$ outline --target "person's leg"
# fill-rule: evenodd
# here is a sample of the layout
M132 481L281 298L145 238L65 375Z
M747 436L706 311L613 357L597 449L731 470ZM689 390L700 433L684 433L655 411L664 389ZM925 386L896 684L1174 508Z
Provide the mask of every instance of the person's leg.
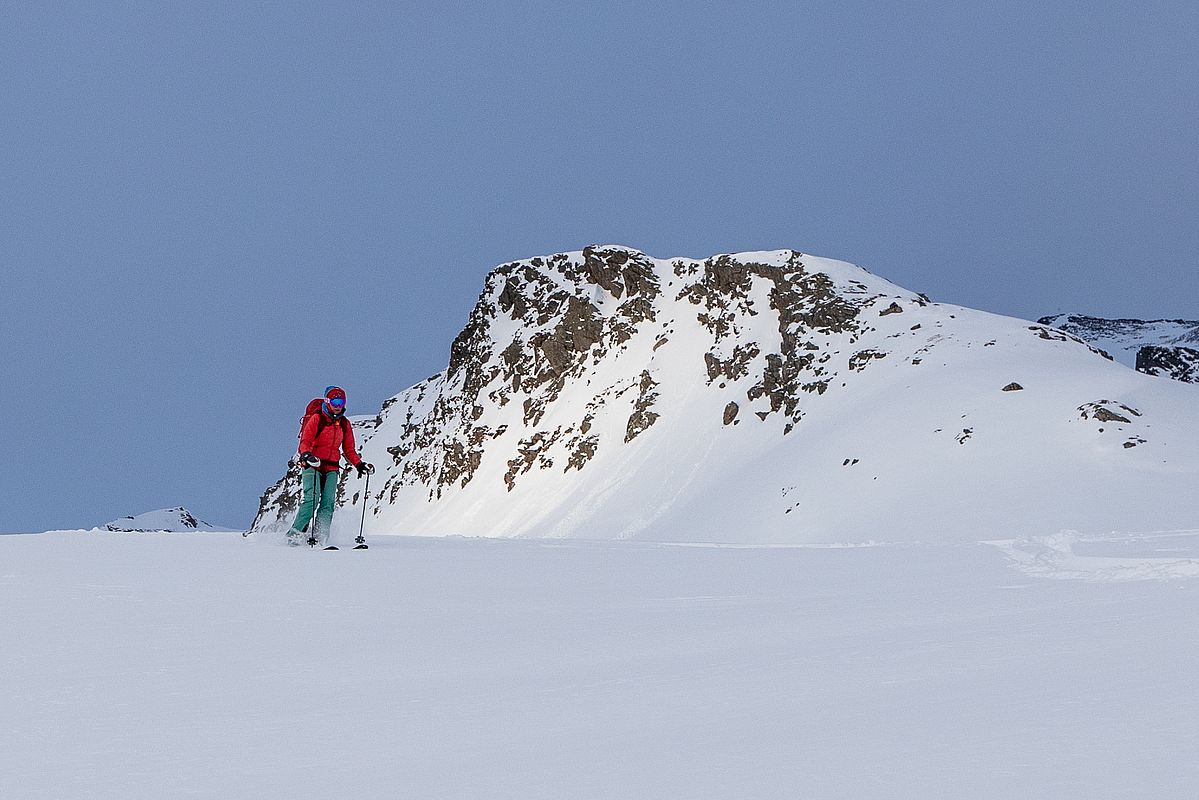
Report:
M307 531L312 521L314 508L319 491L319 474L317 470L310 468L304 468L301 473L302 493L302 501L294 521L287 533L287 537L294 543L303 543L305 538L303 534Z
M328 544L331 528L331 523L334 512L334 505L340 474L336 471L330 471L322 474L320 501L317 513L317 520L316 535L322 544Z

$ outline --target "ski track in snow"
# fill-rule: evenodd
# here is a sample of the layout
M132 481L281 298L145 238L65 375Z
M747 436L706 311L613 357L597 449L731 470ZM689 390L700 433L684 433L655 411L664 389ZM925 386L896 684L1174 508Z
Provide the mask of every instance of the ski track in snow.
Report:
M968 543L768 546L553 540L375 537L368 552L326 553L231 535L53 533L0 537L0 657L5 725L0 727L0 797L34 800L194 797L315 798L670 798L1185 798L1198 781L1195 675L1199 644L1189 633L1199 608L1199 529Z
M1094 582L1156 580L1199 577L1199 530L1169 531L1133 533L1114 532L1101 536L1087 536L1074 531L1065 531L1055 536L986 542L1001 550L1014 568L1033 576L1056 579L1074 579Z

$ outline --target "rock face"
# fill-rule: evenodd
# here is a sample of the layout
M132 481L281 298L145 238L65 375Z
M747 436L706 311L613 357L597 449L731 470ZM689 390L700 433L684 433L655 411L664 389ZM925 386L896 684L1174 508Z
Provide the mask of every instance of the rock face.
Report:
M1076 314L1060 314L1043 318L1038 322L1062 330L1112 354L1115 359L1146 374L1165 377L1190 383L1199 382L1199 376L1193 367L1194 359L1187 351L1194 352L1199 346L1199 321L1187 320L1166 320L1108 319Z
M1098 356L1096 349L1061 331L929 301L850 264L783 250L664 261L618 245L511 262L492 271L463 329L451 344L447 369L386 401L377 417L354 421L364 456L378 467L367 498L357 477L343 478L335 527L356 531L364 503L367 533L670 539L725 541L818 541L875 538L879 521L926 526L957 525L923 511L936 496L972 495L987 486L984 508L1006 500L1030 509L1027 494L1044 490L1028 471L1028 453L1010 453L1013 441L1045 448L1044 467L1062 475L1093 454L1094 441L1075 441L1080 406L1099 397L1121 398L1112 376L1137 375ZM289 523L299 502L297 474L287 474L263 496L254 530L280 530ZM975 528L999 525L1000 509L972 511ZM1090 492L1095 476L1082 469L1077 492ZM1048 393L1045 386L1077 378L1077 387ZM1015 376L1025 391L995 392ZM1027 485L1007 477L1007 470L1028 475ZM1087 506L1099 514L1110 512L1101 501ZM1165 431L1171 424L1165 413L1154 421Z
M1199 349L1180 347L1145 346L1139 349L1136 360L1136 370L1151 375L1168 377L1180 381L1190 383L1199 383Z

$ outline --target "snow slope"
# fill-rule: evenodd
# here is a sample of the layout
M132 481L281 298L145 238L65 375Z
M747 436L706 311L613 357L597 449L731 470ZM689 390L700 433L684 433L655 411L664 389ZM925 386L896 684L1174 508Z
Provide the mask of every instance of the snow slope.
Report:
M345 478L333 537L345 542L357 532L364 502L367 533L770 543L961 541L1052 535L1068 528L1086 533L1195 527L1197 514L1185 498L1199 479L1199 440L1193 434L1196 387L1150 378L1113 362L1077 338L1042 325L929 301L850 264L784 250L665 261L616 245L505 264L491 273L444 372L392 398L361 432L363 455L379 467L367 497L357 477ZM265 493L255 531L280 531L295 514L298 484L294 471Z
M471 540L382 537L368 552L291 550L262 539L210 535L54 534L0 537L0 708L0 797L28 800L181 798L503 800L870 799L1190 798L1199 780L1199 696L1194 689L1199 640L1188 634L1199 611L1199 584L1192 577L1199 562L1199 530L1116 539L840 548L687 547L629 542ZM1056 553L1057 573L1036 567L1031 575L1007 555L1039 551Z

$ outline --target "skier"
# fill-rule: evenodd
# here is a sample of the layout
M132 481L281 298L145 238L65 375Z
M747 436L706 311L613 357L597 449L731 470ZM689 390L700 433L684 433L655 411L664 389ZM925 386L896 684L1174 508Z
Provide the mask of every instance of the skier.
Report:
M300 433L299 456L302 469L303 501L287 535L290 545L306 543L303 534L308 532L307 543L314 546L318 543L327 544L329 536L339 475L340 458L343 451L347 460L358 472L359 477L374 471L374 466L363 461L357 453L351 423L345 418L346 394L342 387L328 386L318 409L305 416ZM309 530L315 505L317 509L314 529Z

